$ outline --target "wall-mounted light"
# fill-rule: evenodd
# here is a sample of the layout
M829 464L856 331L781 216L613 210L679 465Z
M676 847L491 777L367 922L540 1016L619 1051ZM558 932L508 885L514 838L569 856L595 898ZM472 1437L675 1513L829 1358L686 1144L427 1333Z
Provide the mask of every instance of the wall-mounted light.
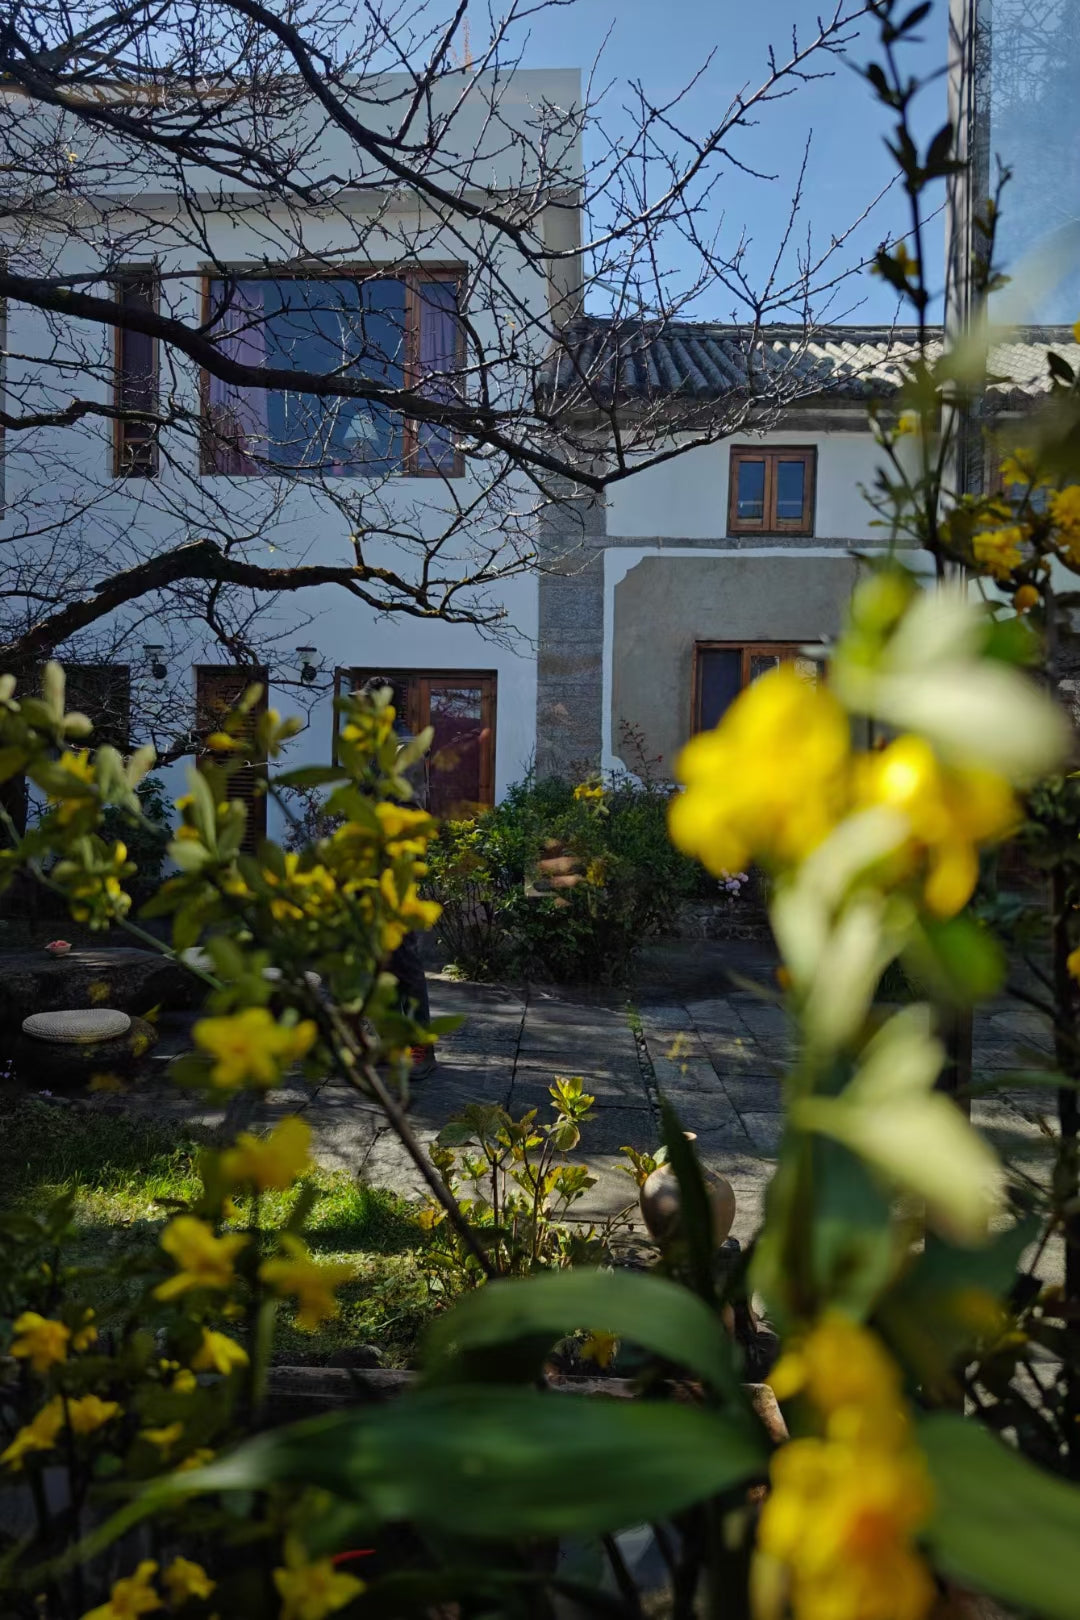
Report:
M165 679L168 673L166 663L162 660L165 649L164 644L148 644L143 645L144 654L150 668L150 672L154 679L159 680Z
M300 678L303 683L310 684L316 680L318 673L317 662L317 648L313 646L300 646L295 649L300 668Z

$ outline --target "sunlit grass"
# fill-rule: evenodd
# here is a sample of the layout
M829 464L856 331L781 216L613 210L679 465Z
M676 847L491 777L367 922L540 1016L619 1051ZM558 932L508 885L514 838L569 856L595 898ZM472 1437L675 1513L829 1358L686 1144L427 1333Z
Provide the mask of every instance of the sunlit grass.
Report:
M0 1206L39 1212L65 1193L73 1194L73 1228L68 1263L93 1269L102 1312L117 1311L131 1299L139 1284L121 1274L121 1264L152 1245L173 1201L190 1201L201 1191L196 1164L205 1140L188 1127L123 1115L91 1111L30 1099L0 1121ZM340 1290L341 1316L311 1335L297 1331L286 1311L280 1317L277 1360L318 1362L361 1343L376 1343L389 1366L410 1361L419 1337L444 1300L417 1261L425 1239L416 1221L416 1208L390 1191L370 1187L343 1172L317 1170L306 1180L319 1194L307 1222L308 1243L320 1256L350 1261L360 1269L357 1281ZM261 1222L271 1231L285 1221L297 1193L265 1193L261 1208Z

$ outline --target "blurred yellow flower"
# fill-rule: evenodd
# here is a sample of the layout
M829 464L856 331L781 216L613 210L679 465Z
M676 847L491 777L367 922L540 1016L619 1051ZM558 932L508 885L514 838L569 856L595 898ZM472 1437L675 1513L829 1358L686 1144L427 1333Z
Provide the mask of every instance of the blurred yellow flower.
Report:
M233 1283L235 1255L247 1244L248 1238L241 1234L225 1234L219 1237L206 1222L189 1215L181 1215L174 1218L165 1229L160 1240L161 1247L176 1261L177 1273L154 1288L154 1297L160 1300L172 1300L192 1289L227 1290Z
M442 907L437 902L421 900L414 882L406 882L401 887L394 872L384 868L379 883L380 893L390 916L384 916L382 928L382 948L387 955L399 947L408 932L430 929L441 915Z
M1071 485L1051 495L1049 506L1050 516L1058 535L1058 539L1070 561L1075 563L1080 562L1080 485Z
M197 1046L215 1060L210 1070L210 1084L225 1090L237 1089L248 1083L263 1088L277 1084L287 1067L303 1058L314 1044L318 1032L314 1021L306 1020L292 1026L278 1023L266 1007L252 1007L230 1015L201 1019L194 1025L193 1034Z
M139 1436L161 1451L162 1455L166 1456L181 1438L183 1434L183 1423L176 1421L164 1427L142 1429Z
M605 790L602 784L598 783L584 782L579 784L574 788L573 796L576 801L594 802L601 801L605 798Z
M1033 452L1025 447L1017 447L1000 462L1000 475L1002 484L1007 487L1017 485L1027 486L1035 483L1038 472L1038 466Z
M61 1396L54 1396L35 1416L30 1423L19 1430L10 1444L0 1455L0 1464L16 1470L21 1469L24 1457L32 1452L52 1449L65 1425L63 1402Z
M831 1312L780 1358L769 1380L779 1399L800 1394L813 1409L824 1435L791 1441L774 1454L770 1470L772 1489L760 1517L754 1585L764 1594L772 1571L778 1570L787 1586L793 1620L922 1620L934 1597L934 1583L914 1544L929 1515L933 1499L924 1460L912 1443L900 1372L876 1334L838 1312Z
M221 1170L226 1179L233 1184L250 1183L260 1190L288 1188L311 1167L311 1130L307 1123L296 1115L285 1117L264 1139L248 1133L240 1133L235 1147L226 1150L221 1156Z
M74 752L65 750L57 762L59 768L88 787L94 787L95 775L89 752L85 749ZM56 816L61 824L67 824L78 812L91 801L91 794L68 798L61 793L50 793L49 803L56 806Z
M364 1590L364 1583L354 1576L337 1570L329 1558L308 1563L300 1545L290 1537L285 1546L285 1566L274 1570L273 1579L282 1601L280 1620L320 1620L348 1604Z
M1027 612L1037 605L1040 599L1039 592L1036 587L1030 584L1023 584L1013 595L1012 604L1018 613L1022 614Z
M84 1313L82 1326L73 1334L71 1342L72 1348L77 1352L81 1352L97 1341L98 1337L98 1331L93 1321L95 1313L92 1308L87 1308Z
M778 1399L785 1400L798 1393L810 1400L824 1419L826 1431L831 1437L853 1439L851 1413L858 1414L863 1438L867 1437L866 1425L870 1425L871 1432L891 1438L897 1433L897 1419L903 1420L903 1394L899 1370L877 1336L839 1312L829 1312L804 1340L787 1349L773 1368L768 1380Z
M994 530L987 530L974 534L972 541L972 549L975 561L983 567L997 581L1006 581L1014 569L1022 565L1024 560L1021 547L1027 537L1021 526L1013 525Z
M16 1358L28 1360L32 1370L41 1376L50 1367L66 1360L71 1330L60 1321L46 1318L33 1311L24 1311L13 1323L16 1336L11 1345L11 1354Z
M215 1589L216 1583L210 1579L202 1565L178 1555L162 1573L162 1581L168 1592L172 1606L178 1606L190 1598L204 1599L210 1596Z
M800 860L825 838L844 812L848 789L850 740L847 716L831 692L804 680L789 666L780 666L742 692L715 730L696 735L677 758L676 773L686 790L671 803L670 832L676 846L699 859L715 876L744 870L753 856L782 865Z
M180 1368L175 1374L169 1387L171 1392L175 1394L193 1394L197 1387L197 1380L190 1368Z
M216 1371L224 1376L229 1374L234 1368L248 1366L249 1356L242 1346L226 1334L204 1328L202 1342L192 1359L192 1367L197 1371Z
M1072 951L1068 956L1066 960L1066 966L1069 973L1074 979L1080 982L1080 947Z
M1002 838L1018 823L1018 807L1009 784L996 773L980 769L943 766L925 739L906 734L881 751L860 756L856 770L856 800L861 806L884 805L901 812L910 824L913 856L926 855L927 866L923 898L931 911L944 918L956 914L970 898L978 877L977 846Z
M121 1408L118 1402L101 1400L96 1394L90 1394L78 1399L69 1399L67 1403L67 1413L72 1431L79 1435L86 1435L94 1432L108 1422L120 1412Z
M113 1585L109 1600L104 1604L86 1613L81 1620L137 1620L138 1616L158 1610L164 1606L163 1601L152 1585L153 1579L159 1567L155 1560L141 1561L134 1575L119 1580Z
M778 1563L786 1574L793 1620L923 1620L935 1598L935 1584L913 1541L928 1517L933 1502L925 1464L914 1449L891 1450L810 1438L791 1441L775 1452L770 1469L772 1488L761 1512L757 1543L759 1554Z
M340 1308L333 1290L357 1277L357 1266L346 1262L318 1262L312 1259L305 1243L296 1234L281 1233L280 1242L288 1258L272 1258L263 1262L259 1270L260 1278L279 1295L295 1297L297 1301L296 1326L307 1332L312 1332L324 1321L339 1315Z

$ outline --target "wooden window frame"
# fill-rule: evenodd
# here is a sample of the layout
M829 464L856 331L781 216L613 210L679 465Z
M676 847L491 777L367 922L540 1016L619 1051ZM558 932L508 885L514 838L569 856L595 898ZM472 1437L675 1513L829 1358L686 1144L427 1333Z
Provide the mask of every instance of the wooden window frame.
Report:
M817 448L813 446L763 446L740 445L731 447L729 466L728 533L734 535L747 534L813 536L816 510L816 476ZM776 515L777 483L776 465L780 461L801 461L805 467L803 511L799 520L779 520ZM745 461L763 462L765 467L763 510L762 519L740 519L738 515L738 468Z
M387 665L343 666L335 670L335 701L357 689L374 674L381 674L405 684L406 704L405 723L411 733L416 736L429 721L431 684L477 685L481 690L481 728L488 731L490 741L481 758L479 803L490 808L495 802L498 674L493 670L426 669L404 668ZM337 737L340 717L335 703L332 758L337 763Z
M125 478L139 477L156 478L160 471L160 449L156 430L150 438L151 467L134 466L126 454L127 444L124 421L117 415L112 422L112 472L114 477ZM155 262L120 266L111 278L115 302L120 305L123 287L126 283L147 282L152 290L151 311L159 315L161 287L159 267ZM118 324L113 329L113 371L112 402L118 410L122 408L123 346L126 328ZM159 400L160 380L160 340L155 337L150 340L152 344L153 362L151 374L154 398Z
M203 675L234 676L243 680L243 688L256 684L263 685L263 695L253 713L256 717L268 707L269 669L265 666L255 666L220 664L198 664L193 666L195 681L195 762L197 767L202 760L208 758L219 764L225 763L229 757L212 754L203 745L199 729L200 713L199 680ZM241 847L245 852L252 853L259 840L267 836L267 796L265 792L251 794L250 803L253 813L249 815L245 839ZM251 769L256 779L265 783L268 778L267 761L256 761L243 768Z
M715 651L736 651L741 652L739 692L745 691L750 683L751 662L754 656L779 657L781 662L789 662L805 654L806 642L752 642L707 640L695 642L693 646L692 677L691 735L696 735L703 730L701 711L703 695L702 684L702 654Z
M417 287L428 282L453 282L460 289L464 282L465 265L450 262L424 263L420 265L351 265L313 268L309 270L238 267L204 269L201 284L202 326L208 331L212 319L211 282L230 280L240 281L389 280L403 282L405 294L405 354L403 362L403 388L412 389L422 381L419 372L421 302ZM401 466L390 475L395 477L460 478L465 473L464 453L456 446L451 468L422 467L420 463L419 426L416 418L405 417L402 421ZM218 473L213 464L210 435L203 432L200 453L200 473L204 476L283 476L289 469L268 466L254 474ZM205 368L199 368L200 420L209 423L210 375ZM457 336L458 350L456 362L461 369L466 359L464 322L459 320ZM360 473L358 477L381 475Z

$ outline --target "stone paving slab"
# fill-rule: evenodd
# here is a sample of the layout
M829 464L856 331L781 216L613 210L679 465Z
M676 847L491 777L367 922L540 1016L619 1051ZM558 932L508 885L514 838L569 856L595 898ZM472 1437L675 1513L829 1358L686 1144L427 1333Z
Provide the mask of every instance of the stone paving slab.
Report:
M440 1041L438 1069L413 1091L410 1116L415 1136L425 1149L447 1122L472 1102L499 1104L517 1115L532 1107L550 1118L550 1086L556 1075L579 1076L597 1101L575 1159L588 1164L596 1182L574 1213L587 1222L613 1216L635 1200L634 1184L620 1168L623 1144L651 1150L659 1144L658 1097L668 1095L707 1167L729 1177L737 1196L735 1235L745 1242L757 1227L783 1124L780 1079L793 1042L784 1011L773 1000L772 960L760 948L695 941L692 946L649 951L633 1005L617 994L470 984L432 975L432 1010L461 1017L461 1026ZM266 1123L299 1108L312 1124L318 1161L412 1196L422 1192L422 1178L378 1110L339 1080L312 1089L296 1079L266 1098L246 1124ZM1053 1087L1006 1086L974 1101L973 1118L1020 1173L1045 1183L1051 1143L1047 1133L1054 1104ZM1052 1049L1045 1022L1035 1008L1001 997L976 1016L975 1071L991 1077L1047 1064ZM220 1124L221 1112L170 1085L161 1060L149 1081L124 1100L124 1106L191 1123ZM162 1057L184 1048L184 1034L173 1031L157 1050ZM755 996L740 980L757 976L767 997Z

